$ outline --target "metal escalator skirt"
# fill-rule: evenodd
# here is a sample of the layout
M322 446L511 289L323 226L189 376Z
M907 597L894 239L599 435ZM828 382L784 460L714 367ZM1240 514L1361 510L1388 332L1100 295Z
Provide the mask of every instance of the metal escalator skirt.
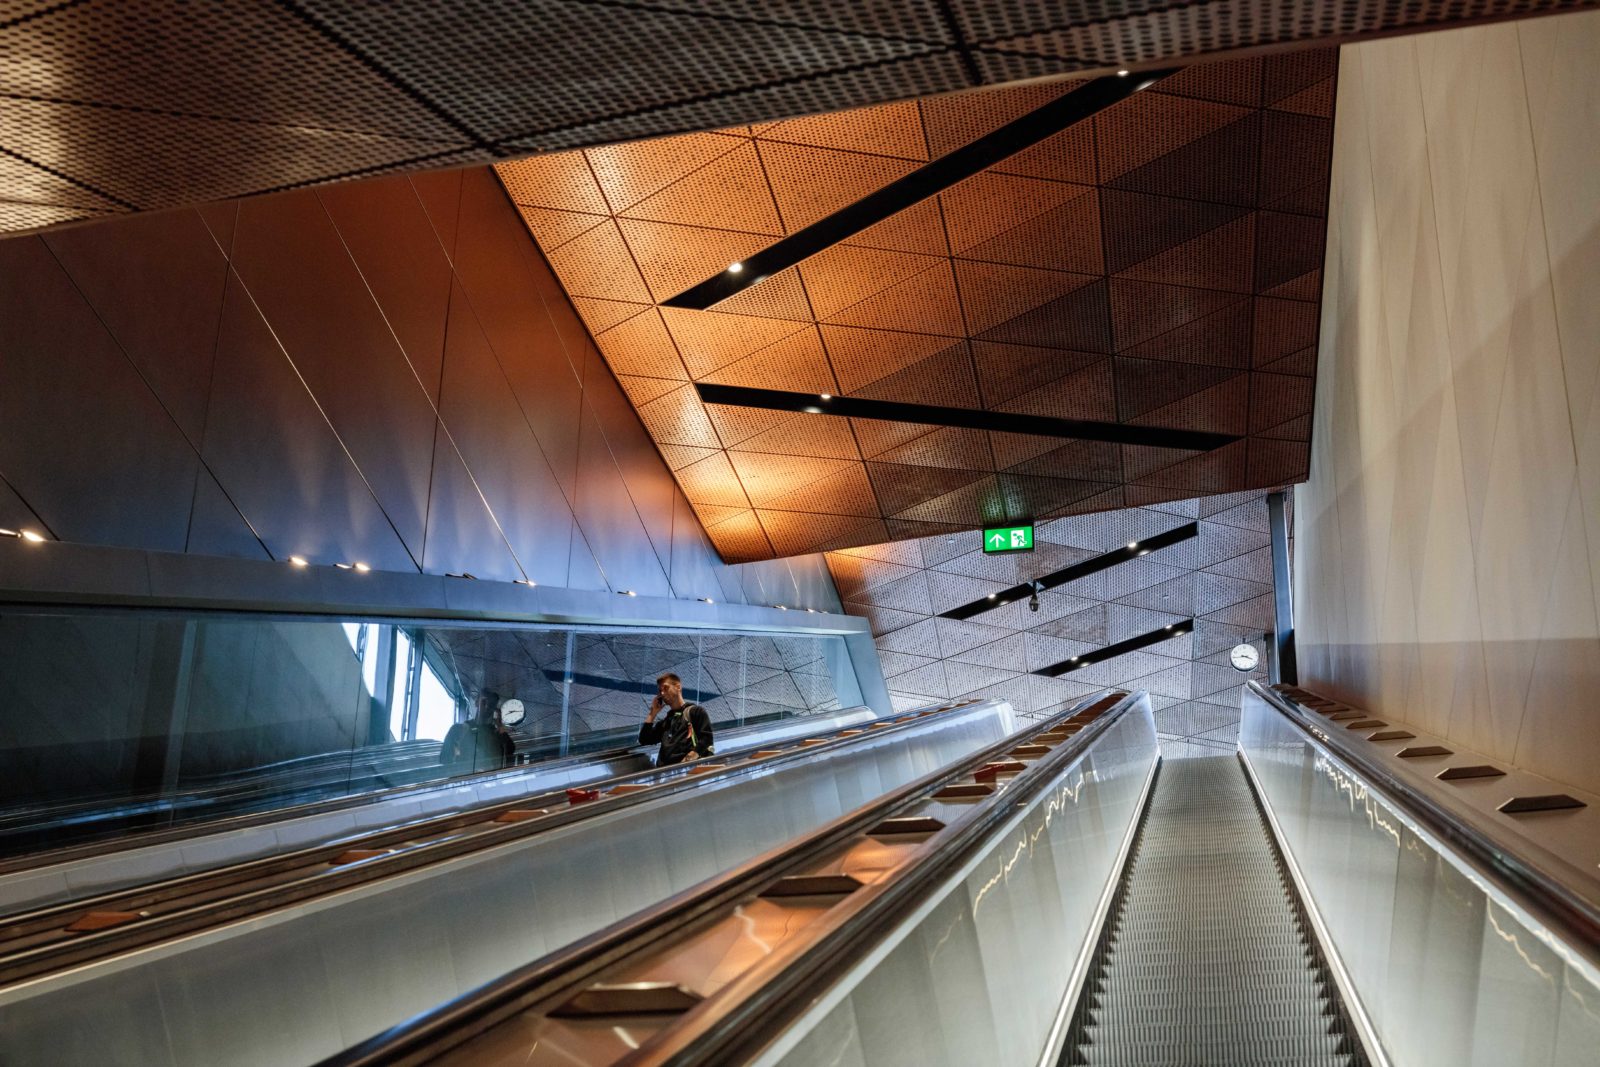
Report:
M1159 755L1148 697L1141 701L1060 772L1051 786L1037 794L969 861L953 871L926 898L761 1053L758 1064L808 1065L869 1064L873 1067L993 1064L1030 1065L1054 1060L1052 1046L1059 1043L1063 1007L1086 960Z
M723 780L545 834L99 964L0 990L0 1063L69 1064L105 1062L110 1049L116 1062L189 1065L270 1064L280 1067L317 1061L837 817L887 791L1000 740L1016 728L1009 705L991 702L938 715L911 732L871 738L803 760Z

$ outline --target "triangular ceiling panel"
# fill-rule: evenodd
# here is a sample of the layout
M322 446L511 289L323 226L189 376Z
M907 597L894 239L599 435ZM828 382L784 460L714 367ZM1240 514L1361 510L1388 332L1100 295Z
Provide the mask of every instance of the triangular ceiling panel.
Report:
M710 449L842 464L803 484L757 488L764 515L723 516L711 541L729 557L848 544L850 538L955 536L992 522L1081 514L1281 481L1306 469L1310 421L1301 384L1315 374L1331 126L1332 52L1243 59L1190 68L953 183L938 184L938 164L928 164L1065 94L1082 81L1023 85L541 157L504 167L506 185L662 452L682 482L747 508L739 460L723 469L744 499L705 474ZM794 244L788 238L927 165L919 186L855 229L848 214ZM1126 444L1052 434L1077 432L1051 419L1122 424ZM848 418L805 412L824 393L850 401ZM1190 449L1151 430L1218 434ZM705 405L684 379L715 388L715 404ZM1023 57L979 57L1016 74ZM703 284L714 279L723 295L708 302ZM807 532L804 515L834 516ZM1005 415L1038 416L1013 428Z

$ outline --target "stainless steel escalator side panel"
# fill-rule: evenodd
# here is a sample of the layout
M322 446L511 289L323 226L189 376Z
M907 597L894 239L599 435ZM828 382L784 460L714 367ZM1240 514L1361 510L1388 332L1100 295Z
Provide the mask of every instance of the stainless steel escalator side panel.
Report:
M1353 1015L1364 1016L1379 1057L1395 1065L1448 1063L1593 1066L1600 1045L1600 947L1558 922L1522 891L1510 889L1497 862L1522 871L1514 856L1485 852L1488 862L1459 845L1477 836L1466 823L1450 824L1447 812L1409 806L1405 794L1380 782L1386 766L1376 760L1372 778L1363 772L1358 753L1338 751L1274 695L1246 687L1239 745L1323 942L1324 951L1341 980Z
M1060 1040L1062 1007L1098 932L1098 922L1160 756L1148 697L1141 694L1133 707L1057 774L1051 786L1030 799L972 859L951 871L896 927L894 934L873 945L752 1062L796 1067L864 1063L876 1067L1040 1063Z
M185 1065L312 1063L823 823L890 789L1000 740L1016 728L1009 706L992 702L941 714L910 733L861 736L851 745L727 781L713 779L705 786L461 859L0 992L0 1061L38 1065L92 1062L114 1048L120 1062Z
M386 796L356 798L308 806L311 810L275 818L268 813L190 827L191 833L161 833L148 845L117 849L106 844L70 849L72 859L0 873L0 914L8 914L158 880L202 872L230 864L326 842L417 819L596 782L648 769L653 750L638 747L521 766L503 771L394 790ZM830 714L792 718L719 732L721 747L758 747L809 734L864 725L878 718L869 708L856 708Z

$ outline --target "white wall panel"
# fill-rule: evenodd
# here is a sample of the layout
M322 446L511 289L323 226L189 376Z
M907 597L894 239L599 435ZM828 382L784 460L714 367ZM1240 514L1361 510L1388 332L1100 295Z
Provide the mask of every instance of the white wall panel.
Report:
M1411 721L1500 758L1584 788L1600 788L1600 737L1591 715L1600 693L1600 627L1597 622L1600 520L1600 423L1594 415L1600 333L1594 278L1600 273L1600 196L1595 196L1600 131L1600 14L1585 13L1353 45L1343 50L1336 124L1329 248L1311 479L1297 491L1296 593L1303 682L1375 710L1403 708Z

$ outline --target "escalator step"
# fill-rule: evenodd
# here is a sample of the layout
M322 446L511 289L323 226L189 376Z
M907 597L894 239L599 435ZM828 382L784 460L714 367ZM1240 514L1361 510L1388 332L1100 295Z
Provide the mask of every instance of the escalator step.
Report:
M1294 1064L1315 1067L1365 1064L1335 998L1334 988L1307 931L1241 766L1233 756L1164 761L1093 970L1086 982L1062 1063L1087 1067L1126 1067Z

